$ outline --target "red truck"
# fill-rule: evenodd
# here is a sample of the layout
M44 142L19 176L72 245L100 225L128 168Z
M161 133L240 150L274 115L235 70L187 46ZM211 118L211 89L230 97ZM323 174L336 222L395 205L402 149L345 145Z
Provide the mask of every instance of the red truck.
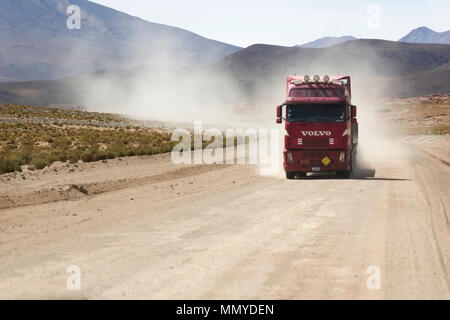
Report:
M307 76L287 76L286 101L278 107L276 113L277 117L276 122L281 123L285 118L284 167L287 179L306 177L308 172L336 172L337 177L349 178L356 163L356 154L358 142L358 125L356 117L357 107L351 104L351 85L350 76L317 76L311 77Z

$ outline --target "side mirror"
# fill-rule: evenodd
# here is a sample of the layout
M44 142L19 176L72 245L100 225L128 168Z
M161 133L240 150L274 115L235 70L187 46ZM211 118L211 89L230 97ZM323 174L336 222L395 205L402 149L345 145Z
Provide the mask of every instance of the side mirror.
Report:
M276 114L276 118L277 116L276 123L278 124L282 123L282 105L278 106L277 105Z
M357 116L357 107L353 105L351 105L351 118L356 118Z

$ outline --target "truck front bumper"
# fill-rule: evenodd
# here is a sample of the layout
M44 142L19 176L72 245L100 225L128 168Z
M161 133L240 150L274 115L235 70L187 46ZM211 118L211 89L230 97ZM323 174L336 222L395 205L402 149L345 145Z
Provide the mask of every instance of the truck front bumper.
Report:
M350 162L351 159L350 152L346 150L286 150L284 153L284 169L288 172L323 172L346 171L351 169Z

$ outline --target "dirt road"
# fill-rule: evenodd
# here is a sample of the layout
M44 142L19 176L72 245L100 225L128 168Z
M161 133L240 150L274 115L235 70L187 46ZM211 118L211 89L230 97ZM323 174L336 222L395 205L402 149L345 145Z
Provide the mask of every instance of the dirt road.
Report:
M416 137L405 139L389 149L375 146L366 154L371 166L359 171L355 179L343 180L316 176L301 180L288 181L281 177L261 176L256 168L244 165L188 167L177 167L171 164L167 155L119 160L75 166L58 165L40 172L3 176L0 180L0 276L0 298L63 298L240 299L313 299L450 298L450 234L449 230L450 186L450 169L445 161L449 144L448 137ZM81 290L68 290L65 283L69 275L66 271L71 264L81 268ZM369 290L366 284L368 266L379 266L381 288Z

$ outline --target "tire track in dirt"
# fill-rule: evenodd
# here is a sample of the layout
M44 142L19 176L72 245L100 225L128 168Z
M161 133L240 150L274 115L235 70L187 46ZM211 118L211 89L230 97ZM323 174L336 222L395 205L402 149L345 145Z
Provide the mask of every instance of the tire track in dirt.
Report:
M418 180L417 186L418 185L423 197L429 208L429 214L430 228L433 235L433 239L436 245L438 257L443 271L445 275L446 284L450 292L450 276L448 268L450 257L450 251L446 249L446 244L450 242L449 233L450 222L448 216L447 207L440 189L436 185L430 172L435 172L430 170L423 170L420 166L416 164L416 176ZM424 156L421 160L425 162L434 162L433 165L438 171L443 167L442 170L448 169L442 165L442 160L424 151L424 154L429 156L428 157ZM430 161L429 157L434 159ZM417 148L421 151L424 150Z
M213 170L219 170L227 167L230 165L216 164L211 165L194 165L180 168L159 174L137 178L128 178L95 182L82 184L75 184L59 185L54 187L41 189L29 192L21 193L17 194L16 192L0 195L0 210L5 209L61 201L68 201L75 200L108 192L166 181L201 174Z

